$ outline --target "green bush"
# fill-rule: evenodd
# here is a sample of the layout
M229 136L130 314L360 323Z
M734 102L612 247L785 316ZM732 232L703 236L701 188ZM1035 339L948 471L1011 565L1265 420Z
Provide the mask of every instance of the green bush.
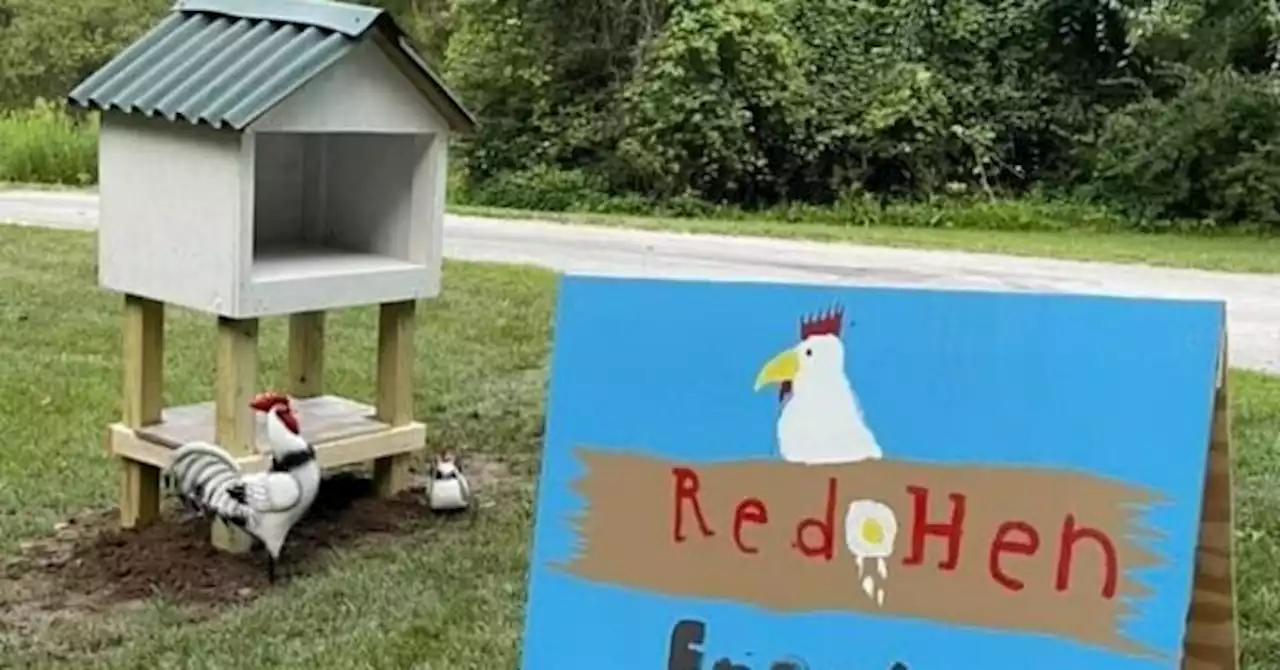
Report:
M97 182L97 115L74 116L61 106L38 98L32 108L0 112L0 181L78 185L89 185Z
M1235 226L1280 231L1280 89L1270 77L1223 72L1193 79L1184 89L1168 100L1146 100L1118 110L1109 117L1090 157L1089 194L1116 203L1145 222L1175 219L1198 221L1209 227Z
M686 194L658 201L635 194L618 196L605 193L603 179L579 170L569 171L543 166L499 175L478 184L468 182L462 170L455 167L451 177L451 204L537 211L713 219L733 221L754 220L846 226L881 226L1014 231L1114 231L1135 228L1136 220L1103 206L1080 200L1073 200L1032 193L1017 199L990 199L956 192L950 197L914 202L886 202L866 192L850 191L829 206L806 203L790 203L757 210L711 203ZM1185 222L1181 227L1196 227Z
M481 183L468 186L466 202L495 207L529 210L558 211L594 211L615 209L605 205L611 198L605 191L605 184L590 174L580 170L566 170L545 166L536 166L529 169L501 173Z
M785 192L783 173L797 147L796 108L801 107L803 73L794 40L788 34L783 4L741 0L688 0L674 5L664 31L650 43L634 75L623 88L619 103L623 137L617 146L618 177L628 183L645 184L645 191L665 200L689 191L711 200L752 204L777 201Z

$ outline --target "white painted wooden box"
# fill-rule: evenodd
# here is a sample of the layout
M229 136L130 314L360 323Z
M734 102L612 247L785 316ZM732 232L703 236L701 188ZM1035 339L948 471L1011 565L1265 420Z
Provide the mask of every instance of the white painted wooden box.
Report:
M341 55L237 128L233 122L193 123L161 107L143 113L84 95L102 109L99 161L100 184L99 283L105 288L233 318L248 318L433 297L440 291L448 141L454 131L469 129L474 120L401 41L367 28L363 34L377 37L355 42ZM170 75L172 96L180 96L181 79Z

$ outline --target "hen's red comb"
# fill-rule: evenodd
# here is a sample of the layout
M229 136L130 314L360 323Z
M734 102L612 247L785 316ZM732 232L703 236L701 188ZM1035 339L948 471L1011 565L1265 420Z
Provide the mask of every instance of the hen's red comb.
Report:
M801 340L816 335L831 335L840 336L844 314L843 308L839 305L834 305L824 313L819 313L810 317L801 317Z

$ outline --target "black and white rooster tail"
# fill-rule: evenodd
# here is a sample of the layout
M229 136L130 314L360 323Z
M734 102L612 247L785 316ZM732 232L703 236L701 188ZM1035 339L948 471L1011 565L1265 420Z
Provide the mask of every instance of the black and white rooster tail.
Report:
M242 473L234 459L224 450L212 444L196 442L183 445L174 451L168 472L185 504L193 505L203 512L215 515L224 521L243 527L249 524L253 516L253 511L244 501L244 488L241 479Z

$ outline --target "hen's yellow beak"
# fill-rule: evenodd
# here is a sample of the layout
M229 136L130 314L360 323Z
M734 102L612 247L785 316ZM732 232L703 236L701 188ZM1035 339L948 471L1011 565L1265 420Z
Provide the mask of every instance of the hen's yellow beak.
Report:
M767 384L793 381L799 366L799 358L793 349L788 349L768 361L759 372L755 382L755 390L757 391Z

